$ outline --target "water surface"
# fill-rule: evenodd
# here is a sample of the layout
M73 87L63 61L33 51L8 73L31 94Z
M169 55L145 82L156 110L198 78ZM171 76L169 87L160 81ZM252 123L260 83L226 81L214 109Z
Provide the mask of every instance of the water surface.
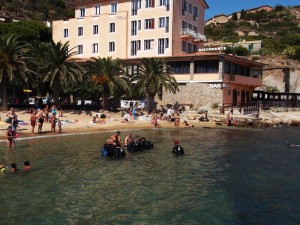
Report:
M8 150L2 141L0 151L0 163L9 164L10 161L16 161L20 169L25 160L31 160L32 171L0 175L1 201L0 225L85 224L201 224L205 225L252 224L300 224L300 148L291 148L286 142L299 143L299 128L287 128L257 129L207 129L203 128L171 129L157 129L134 131L133 133L151 139L155 144L154 149L127 155L124 160L109 160L100 158L100 148L110 133L80 134L33 139L18 140L14 150ZM183 157L176 157L171 152L175 138L181 141L186 153ZM127 132L120 134L125 137Z

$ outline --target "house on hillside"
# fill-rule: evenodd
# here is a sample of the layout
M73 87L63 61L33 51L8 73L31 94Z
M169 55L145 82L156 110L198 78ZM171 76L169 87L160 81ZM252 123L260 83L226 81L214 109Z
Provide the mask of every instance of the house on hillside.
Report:
M69 42L70 48L76 48L77 54L73 56L78 62L84 63L92 57L105 57L120 58L133 71L139 67L139 59L145 57L160 57L166 59L168 64L172 67L173 74L180 86L180 92L176 94L163 93L163 101L156 101L160 104L170 103L174 104L178 102L198 106L224 102L237 104L250 101L248 97L253 89L261 85L261 73L263 64L237 57L220 54L209 54L198 51L203 48L206 39L204 32L204 14L208 6L205 0L190 0L186 1L178 0L122 0L117 2L108 0L74 0L75 8L75 18L65 20L53 21L53 41L65 43Z
M252 41L248 41L242 40L244 41L236 42L213 42L204 44L204 48L198 50L201 52L218 52L223 51L228 47L232 47L232 48L240 46L247 48L249 52L258 51L260 51L262 46L262 41L260 40Z
M227 23L230 19L232 19L234 14L236 14L236 18L238 21L241 17L242 13L240 10L239 12L235 12L229 15L222 14L218 15L215 16L211 18L205 22L205 26L208 25L214 25ZM265 6L262 6L245 10L245 13L254 13L258 11L265 10L268 12L272 10L273 8L267 5L263 5Z
M252 8L245 11L248 13L255 13L259 11L264 10L268 12L273 10L273 8L272 7L268 5L263 5L265 6L259 6L261 7Z
M229 18L230 17L224 14L219 14L221 15L217 15L213 17L205 22L205 25L216 24L223 24L228 22Z

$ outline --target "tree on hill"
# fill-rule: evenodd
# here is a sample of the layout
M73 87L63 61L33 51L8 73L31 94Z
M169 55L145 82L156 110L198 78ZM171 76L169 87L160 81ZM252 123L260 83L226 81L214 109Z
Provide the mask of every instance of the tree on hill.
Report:
M7 23L0 24L0 33L1 35L5 34L20 35L20 40L30 42L37 40L44 42L49 42L52 38L52 32L51 28L47 27L45 23L38 21L19 21L21 22Z

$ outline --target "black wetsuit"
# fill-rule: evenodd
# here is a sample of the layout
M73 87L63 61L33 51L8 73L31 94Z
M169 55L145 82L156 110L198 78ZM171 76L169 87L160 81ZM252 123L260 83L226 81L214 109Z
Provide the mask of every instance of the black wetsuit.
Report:
M179 145L175 145L173 148L173 151L172 152L177 154L178 155L183 155L184 154L184 150L182 146L178 144Z

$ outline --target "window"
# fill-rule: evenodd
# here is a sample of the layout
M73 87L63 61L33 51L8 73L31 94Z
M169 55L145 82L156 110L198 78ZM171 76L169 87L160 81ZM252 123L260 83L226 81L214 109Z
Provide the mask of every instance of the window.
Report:
M109 23L109 31L110 33L115 32L115 23Z
M187 1L186 0L182 0L182 15L185 15L185 13L187 10Z
M141 0L131 0L131 14L132 16L137 15L138 8L139 9L141 9Z
M192 50L193 46L191 43L188 43L188 53L192 53L193 49Z
M189 23L188 22L188 26L189 30L192 30L193 29L193 25Z
M164 27L165 27L165 17L160 17L159 20L159 28Z
M196 32L194 33L198 33L198 27L194 26L193 25L193 30Z
M187 27L187 22L186 21L182 21L182 29L188 28Z
M165 26L165 32L168 33L169 33L169 17L166 17Z
M167 0L159 0L159 6L164 6L166 1Z
M155 6L155 0L145 0L145 8L154 8Z
M189 7L188 6L188 11L191 15L193 12L193 6L190 2L188 5Z
M163 54L165 53L165 49L168 48L169 48L169 39L167 38L162 38L158 39L158 54Z
M170 0L159 0L159 5L161 6L165 6L166 11L169 11L170 9Z
M183 41L182 40L181 46L181 50L184 52L188 51L187 50L187 42Z
M141 20L138 20L138 30L141 30Z
M85 17L85 8L81 8L79 9L80 13L79 17L81 18Z
M154 29L154 19L145 19L145 29Z
M141 46L141 41L139 40L135 41L131 41L131 56L135 56L136 55L138 50L140 50Z
M94 35L98 34L99 31L98 26L99 25L93 25L93 33Z
M96 43L95 42L92 46L92 53L98 53L98 44Z
M109 52L115 52L115 42L109 42Z
M194 53L198 51L198 49L197 45L193 45L193 51Z
M100 5L95 5L94 11L94 15L98 16L99 14L100 16Z
M153 49L154 45L154 39L150 39L148 40L144 40L144 50L148 50Z
M113 3L111 3L111 13L116 13L117 11L117 3L115 2Z
M78 27L78 36L83 36L83 27Z
M195 22L198 17L198 8L195 6L194 5L193 19Z
M77 54L83 54L83 45L78 45L77 48Z
M68 36L68 29L64 29L64 38L67 38Z
M131 36L133 36L137 35L137 21L131 21Z

